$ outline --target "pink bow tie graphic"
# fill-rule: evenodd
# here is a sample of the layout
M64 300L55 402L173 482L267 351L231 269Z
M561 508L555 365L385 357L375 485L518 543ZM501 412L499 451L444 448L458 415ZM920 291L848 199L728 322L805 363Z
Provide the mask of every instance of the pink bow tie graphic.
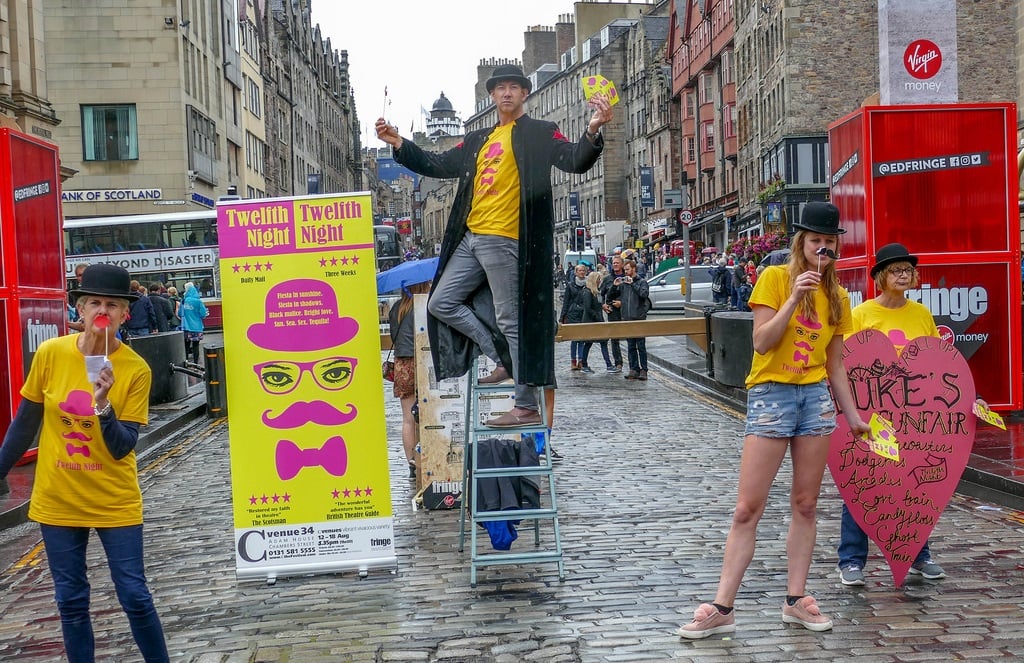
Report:
M90 458L90 450L87 445L77 446L67 442L66 446L66 450L69 456L69 457L73 457L76 453L80 453L82 455L86 458Z
M301 449L293 442L289 440L281 440L277 443L275 458L277 471L280 479L287 480L294 478L303 467L321 467L333 476L343 476L347 469L347 450L346 445L342 437L336 436L327 440L320 449Z

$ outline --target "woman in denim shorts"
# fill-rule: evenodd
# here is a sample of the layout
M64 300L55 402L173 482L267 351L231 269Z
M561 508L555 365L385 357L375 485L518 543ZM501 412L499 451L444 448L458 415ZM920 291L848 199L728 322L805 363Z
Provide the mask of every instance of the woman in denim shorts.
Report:
M787 597L782 607L782 620L815 631L831 630L832 622L804 592L816 535L816 506L829 449L830 434L835 427L836 410L829 392L829 383L854 435L870 431L856 410L842 361L844 335L851 331L851 316L848 293L838 282L834 262L839 250L839 210L831 203L809 202L804 207L787 265L767 268L758 279L748 302L754 314L753 334L754 358L747 380L748 408L736 506L726 548L718 590L714 602L701 604L694 613L694 620L678 629L679 636L692 639L735 630L734 601L744 574L754 554L757 524L764 510L769 491L788 448L794 470L790 494L792 515L787 540L788 579Z

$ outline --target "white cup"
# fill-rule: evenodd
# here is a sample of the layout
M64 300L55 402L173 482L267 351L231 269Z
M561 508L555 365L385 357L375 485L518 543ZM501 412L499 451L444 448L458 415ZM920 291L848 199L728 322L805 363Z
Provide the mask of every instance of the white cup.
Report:
M98 380L101 370L105 367L113 367L107 357L102 355L98 355L96 356L86 356L85 359L87 372L90 383L94 383Z

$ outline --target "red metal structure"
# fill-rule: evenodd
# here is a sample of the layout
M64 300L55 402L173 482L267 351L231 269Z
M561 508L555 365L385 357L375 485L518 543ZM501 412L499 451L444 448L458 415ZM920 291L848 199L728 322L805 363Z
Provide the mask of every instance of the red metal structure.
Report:
M67 295L64 287L59 158L56 146L14 130L0 129L0 298L0 324L5 334L0 349L0 430L6 430L20 401L19 393L36 349L46 339L67 333Z
M920 286L907 294L930 309L942 334L967 358L983 396L994 408L1021 410L1024 379L1022 372L1022 290L1015 103L863 107L829 126L832 201L839 207L846 233L842 238L842 254L838 264L841 281L850 291L852 305L878 294L868 272L877 247L897 241L919 257Z

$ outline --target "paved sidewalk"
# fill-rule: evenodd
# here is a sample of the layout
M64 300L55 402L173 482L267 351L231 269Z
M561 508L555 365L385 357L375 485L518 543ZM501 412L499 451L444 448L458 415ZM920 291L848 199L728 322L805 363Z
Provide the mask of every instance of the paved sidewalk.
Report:
M737 601L737 630L733 637L682 642L674 632L715 589L735 495L742 422L735 412L657 369L647 382L626 381L619 375L560 372L554 442L566 459L556 467L567 578L559 583L555 564L482 568L477 589L470 589L467 555L457 552L458 512L410 510L412 492L399 444L399 406L386 387L389 442L398 567L395 573L373 572L362 581L353 573L280 579L275 586L235 582L226 422L200 420L180 431L146 463L141 475L146 506L147 568L174 661L288 663L330 661L514 662L723 661L859 660L869 662L1021 659L1024 655L1024 590L1019 569L1024 535L1022 514L956 495L932 538L932 550L951 577L939 582L917 581L897 590L878 556L869 561L867 587L842 588L834 572L840 501L827 476L809 588L835 620L835 630L820 635L781 623L780 608L785 591L788 461L784 465L759 531L759 546ZM0 574L0 661L61 661L59 625L43 553L27 544L18 562ZM118 607L97 544L90 551L98 661L138 661L124 617ZM558 346L559 366L568 367L568 344ZM522 535L513 549L532 540Z

